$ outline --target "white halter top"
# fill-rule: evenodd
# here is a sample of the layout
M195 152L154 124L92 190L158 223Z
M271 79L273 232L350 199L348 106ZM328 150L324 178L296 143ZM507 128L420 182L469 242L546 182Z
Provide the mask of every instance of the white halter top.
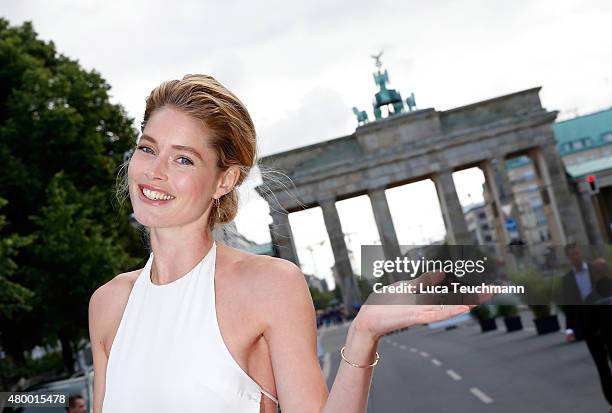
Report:
M255 413L260 411L261 394L265 394L278 404L277 400L258 385L236 362L223 341L216 316L214 278L216 255L216 241L204 258L190 271L179 279L164 285L154 285L150 278L150 271L153 259L152 253L136 281L131 292L110 351L106 373L106 387L103 405L103 413L166 412Z

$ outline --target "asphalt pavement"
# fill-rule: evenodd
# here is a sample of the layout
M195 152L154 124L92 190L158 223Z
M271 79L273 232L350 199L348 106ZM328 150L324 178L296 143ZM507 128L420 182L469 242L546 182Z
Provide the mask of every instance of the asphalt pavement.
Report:
M584 342L566 343L561 332L538 336L535 331L530 312L523 312L522 317L525 330L507 334L502 320L498 318L498 330L481 334L479 324L465 316L459 319L455 328L446 330L445 326L420 326L385 336L379 344L380 362L375 369L368 406L368 412L469 413L489 412L502 413L532 412L537 413L610 413L610 408L603 396L595 367ZM345 341L348 324L322 329L319 334L325 353L323 369L330 389L341 361L339 351Z

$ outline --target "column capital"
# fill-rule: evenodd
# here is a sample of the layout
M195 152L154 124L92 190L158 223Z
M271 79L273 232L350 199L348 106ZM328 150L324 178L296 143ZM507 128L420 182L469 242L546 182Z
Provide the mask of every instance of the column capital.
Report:
M336 196L332 194L324 194L317 197L317 202L320 206L332 204L335 204L336 200Z
M269 214L274 222L280 221L283 222L288 221L288 217L289 213L285 210L281 210L275 209L270 208Z
M377 192L381 191L383 192L387 189L386 185L374 185L370 186L367 186L367 191L368 193L373 192Z
M451 175L452 177L452 173L455 171L451 168L442 168L437 171L431 174L431 176L432 180L436 178L448 175Z

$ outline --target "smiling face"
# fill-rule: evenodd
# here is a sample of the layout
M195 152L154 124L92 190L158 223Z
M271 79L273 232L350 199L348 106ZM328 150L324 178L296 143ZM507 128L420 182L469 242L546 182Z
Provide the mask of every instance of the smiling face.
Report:
M163 228L181 226L192 224L205 229L208 215L204 213L211 207L213 196L217 198L220 194L216 194L219 172L215 152L206 145L210 137L210 132L201 122L174 108L166 106L154 112L148 120L128 167L128 188L136 220L143 225L149 227Z

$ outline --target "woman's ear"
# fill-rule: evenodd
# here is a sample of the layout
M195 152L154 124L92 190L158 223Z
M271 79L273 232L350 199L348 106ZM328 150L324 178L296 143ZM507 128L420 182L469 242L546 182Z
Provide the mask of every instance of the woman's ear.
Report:
M231 166L226 170L221 173L221 178L216 192L215 197L218 198L232 191L236 185L240 176L240 169L236 166Z

